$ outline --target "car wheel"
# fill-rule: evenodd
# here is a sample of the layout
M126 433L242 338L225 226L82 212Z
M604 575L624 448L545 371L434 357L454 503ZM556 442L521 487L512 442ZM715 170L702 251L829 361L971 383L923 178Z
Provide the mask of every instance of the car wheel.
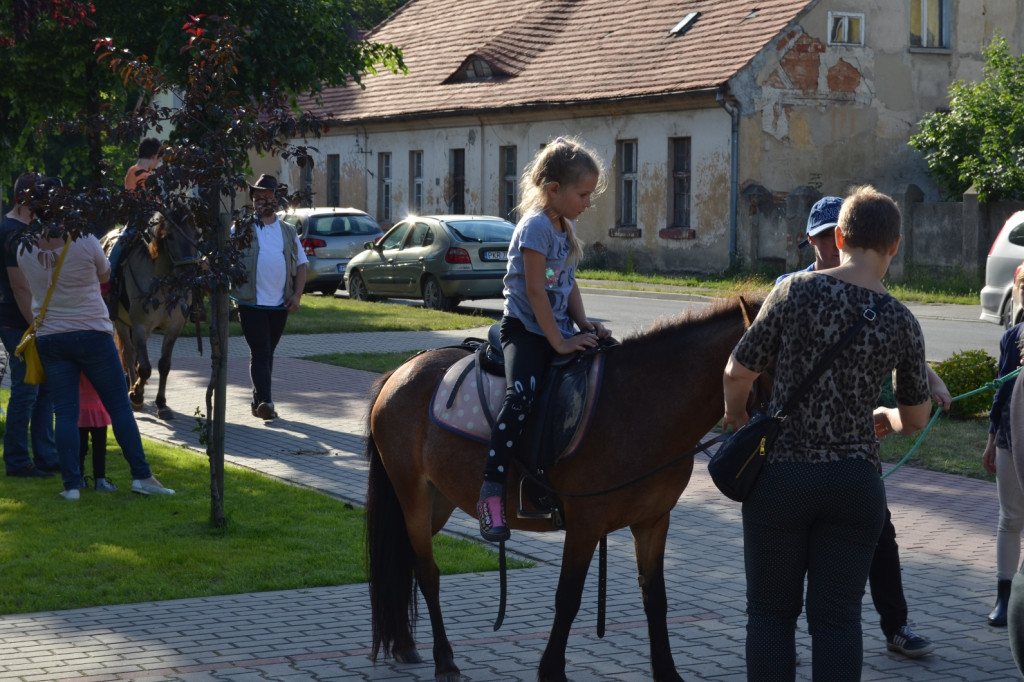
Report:
M373 301L377 297L371 297L361 275L357 273L353 273L349 279L348 288L349 298L360 301Z
M1012 303L1012 299L1008 297L1004 302L1001 311L1001 318L1004 329L1010 329L1014 324L1013 318L1014 314Z
M427 276L422 285L424 307L431 309L443 311L453 311L458 304L458 299L446 296L441 288L439 281L434 276Z

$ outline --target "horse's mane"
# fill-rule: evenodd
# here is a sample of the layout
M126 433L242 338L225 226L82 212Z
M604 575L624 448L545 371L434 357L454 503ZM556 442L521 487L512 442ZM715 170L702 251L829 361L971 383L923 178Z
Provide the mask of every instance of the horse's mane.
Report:
M743 312L744 303L751 315L755 315L763 300L763 295L748 292L734 296L713 299L710 306L701 310L695 309L658 319L647 329L633 333L623 339L622 344L624 348L650 344L658 344L668 341L680 343L680 334L697 333L721 320L729 317L738 311ZM744 322L748 327L752 317Z

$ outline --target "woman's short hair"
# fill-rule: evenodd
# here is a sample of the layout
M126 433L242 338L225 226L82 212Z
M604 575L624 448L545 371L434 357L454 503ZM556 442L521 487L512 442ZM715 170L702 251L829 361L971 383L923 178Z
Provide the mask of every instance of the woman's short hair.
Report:
M895 202L888 196L878 191L869 184L855 188L844 200L839 214L837 228L841 231L845 241L850 247L874 250L885 253L896 242L901 233L901 213Z

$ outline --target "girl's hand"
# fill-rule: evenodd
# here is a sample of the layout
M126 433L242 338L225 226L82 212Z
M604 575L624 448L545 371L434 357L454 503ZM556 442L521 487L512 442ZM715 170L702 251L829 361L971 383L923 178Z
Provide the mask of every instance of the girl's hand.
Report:
M598 338L596 334L587 332L582 332L571 337L562 339L560 343L553 348L561 355L567 355L576 352L584 351L588 348L594 347L598 345Z
M596 321L591 323L593 327L595 333L599 339L607 338L611 336L611 331L605 327L602 323Z

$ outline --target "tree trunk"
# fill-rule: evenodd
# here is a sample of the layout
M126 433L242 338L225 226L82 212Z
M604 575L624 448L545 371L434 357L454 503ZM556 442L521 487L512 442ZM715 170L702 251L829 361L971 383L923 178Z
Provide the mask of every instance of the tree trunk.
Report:
M220 528L226 527L227 521L224 511L224 479L227 369L229 301L227 289L222 285L217 287L210 297L210 307L211 377L207 392L208 438L207 447L211 476L210 484L211 496L211 507L210 518L212 526ZM226 248L230 229L221 223L219 212L220 207L219 198L215 194L208 203L213 219L217 220L216 247L219 252Z

